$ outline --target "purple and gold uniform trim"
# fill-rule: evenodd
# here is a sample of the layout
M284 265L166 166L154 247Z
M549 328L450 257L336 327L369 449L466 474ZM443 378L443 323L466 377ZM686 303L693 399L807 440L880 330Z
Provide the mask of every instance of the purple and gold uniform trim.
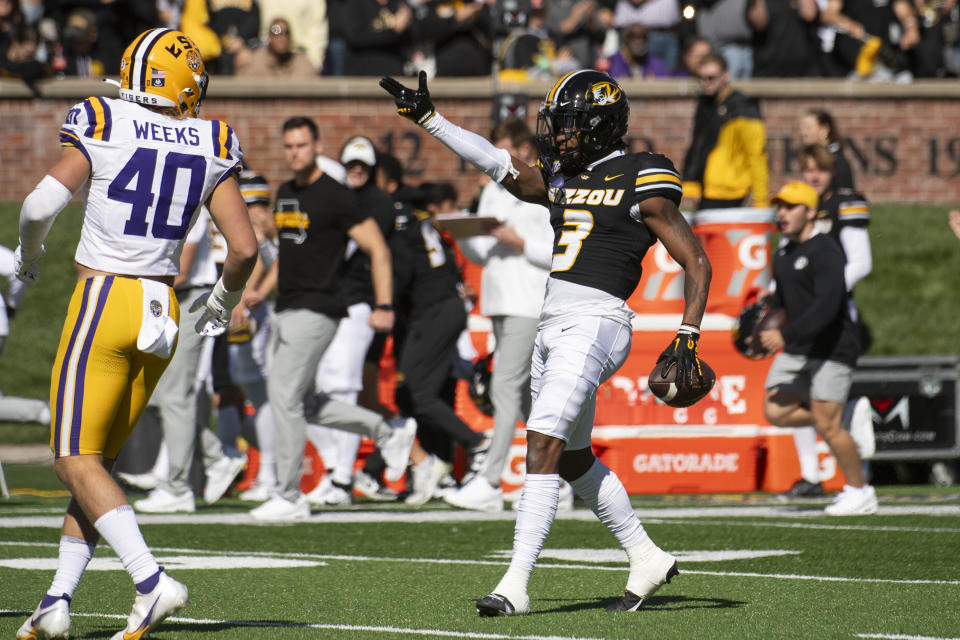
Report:
M96 276L85 281L80 309L68 343L59 376L57 389L53 444L55 457L79 454L81 428L83 415L84 384L90 351L114 278L113 276Z

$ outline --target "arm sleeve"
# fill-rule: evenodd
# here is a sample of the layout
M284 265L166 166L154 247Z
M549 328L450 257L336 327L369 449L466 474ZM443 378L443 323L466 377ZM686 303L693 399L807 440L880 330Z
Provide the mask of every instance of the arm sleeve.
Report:
M70 201L72 194L68 188L50 175L46 175L29 195L25 199L22 205L19 223L19 231L21 251L24 260L34 260L41 255L44 241L58 214Z
M489 176L497 182L502 182L508 174L515 177L520 174L513 165L510 153L504 149L500 149L484 138L472 132L466 130L446 120L439 112L435 112L422 126L429 133L459 156Z
M872 269L871 245L867 228L847 225L840 228L840 241L846 255L845 280L847 290L852 291L858 282L868 275Z

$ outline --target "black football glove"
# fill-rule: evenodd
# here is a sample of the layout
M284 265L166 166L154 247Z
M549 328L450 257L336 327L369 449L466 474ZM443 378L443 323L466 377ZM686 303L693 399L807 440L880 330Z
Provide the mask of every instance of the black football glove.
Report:
M664 376L669 372L674 365L678 368L674 378L677 384L684 383L690 387L704 383L698 353L698 346L699 334L681 329L670 344L658 358L657 363L663 362L662 369Z
M411 120L421 126L436 112L432 103L427 86L427 78L425 70L419 72L419 87L416 91L407 88L391 77L385 76L379 81L380 85L395 98L398 114Z

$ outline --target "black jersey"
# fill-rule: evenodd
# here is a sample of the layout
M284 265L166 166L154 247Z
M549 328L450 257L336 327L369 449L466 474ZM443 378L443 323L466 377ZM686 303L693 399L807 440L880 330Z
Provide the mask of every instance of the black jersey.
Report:
M245 169L240 172L238 180L238 185L244 200L247 205L259 205L270 207L270 189L266 179L262 176L250 170Z
M775 304L786 309L788 321L782 332L787 353L814 358L832 360L855 366L859 351L859 344L854 323L849 313L848 294L845 287L844 270L845 259L840 244L826 234L818 233L802 243L789 243L779 249L774 259L774 274L776 281Z
M816 219L816 228L822 233L830 235L839 243L841 229L847 226L866 228L869 224L871 215L868 200L862 195L849 189L835 189L825 194L818 203Z
M399 315L414 317L426 310L435 303L449 298L458 297L461 274L456 262L453 248L436 229L427 213L419 210L413 210L411 214L398 214L396 220L396 228L390 239L390 247L393 258L395 293L395 305Z
M348 306L365 301L372 305L374 295L369 255L355 247L352 254L348 256L341 274L341 281L345 302ZM359 202L360 211L365 215L374 219L386 241L393 231L395 217L393 199L372 182L355 191Z
M626 301L638 285L642 272L641 262L647 250L657 240L642 221L638 206L639 201L658 196L666 198L678 204L681 196L680 178L670 160L662 155L643 152L618 155L576 175L565 178L562 189L549 186L551 223L555 233L551 277L602 290Z
M346 307L339 284L339 275L349 237L348 230L365 219L360 211L355 194L348 188L325 174L311 184L302 187L291 180L280 186L277 193L274 215L279 237L279 261L277 311L293 308L313 310L334 317L343 317L346 313Z

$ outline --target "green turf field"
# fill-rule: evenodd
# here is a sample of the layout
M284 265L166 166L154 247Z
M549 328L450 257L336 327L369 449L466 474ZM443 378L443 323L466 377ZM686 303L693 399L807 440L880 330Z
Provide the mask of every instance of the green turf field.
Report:
M960 637L960 491L883 487L879 515L840 519L821 516L822 502L784 505L766 495L637 497L633 501L653 540L680 557L680 575L654 595L640 612L611 614L602 610L626 584L626 564L611 536L578 501L573 512L559 515L531 581L532 615L521 618L480 619L472 603L495 585L506 566L514 526L511 512L496 516L449 510L436 501L417 511L382 503L358 503L348 509L315 511L309 522L292 525L254 525L244 504L231 498L187 516L139 516L146 539L169 572L190 588L190 605L159 628L153 637L170 639L333 638L526 638L530 639L769 638L838 638L939 639ZM17 496L0 504L0 637L11 638L52 580L64 497L38 497L39 491L57 488L49 467L7 466L8 479ZM133 587L111 551L99 549L74 598L71 638L106 638L122 627L133 598Z

